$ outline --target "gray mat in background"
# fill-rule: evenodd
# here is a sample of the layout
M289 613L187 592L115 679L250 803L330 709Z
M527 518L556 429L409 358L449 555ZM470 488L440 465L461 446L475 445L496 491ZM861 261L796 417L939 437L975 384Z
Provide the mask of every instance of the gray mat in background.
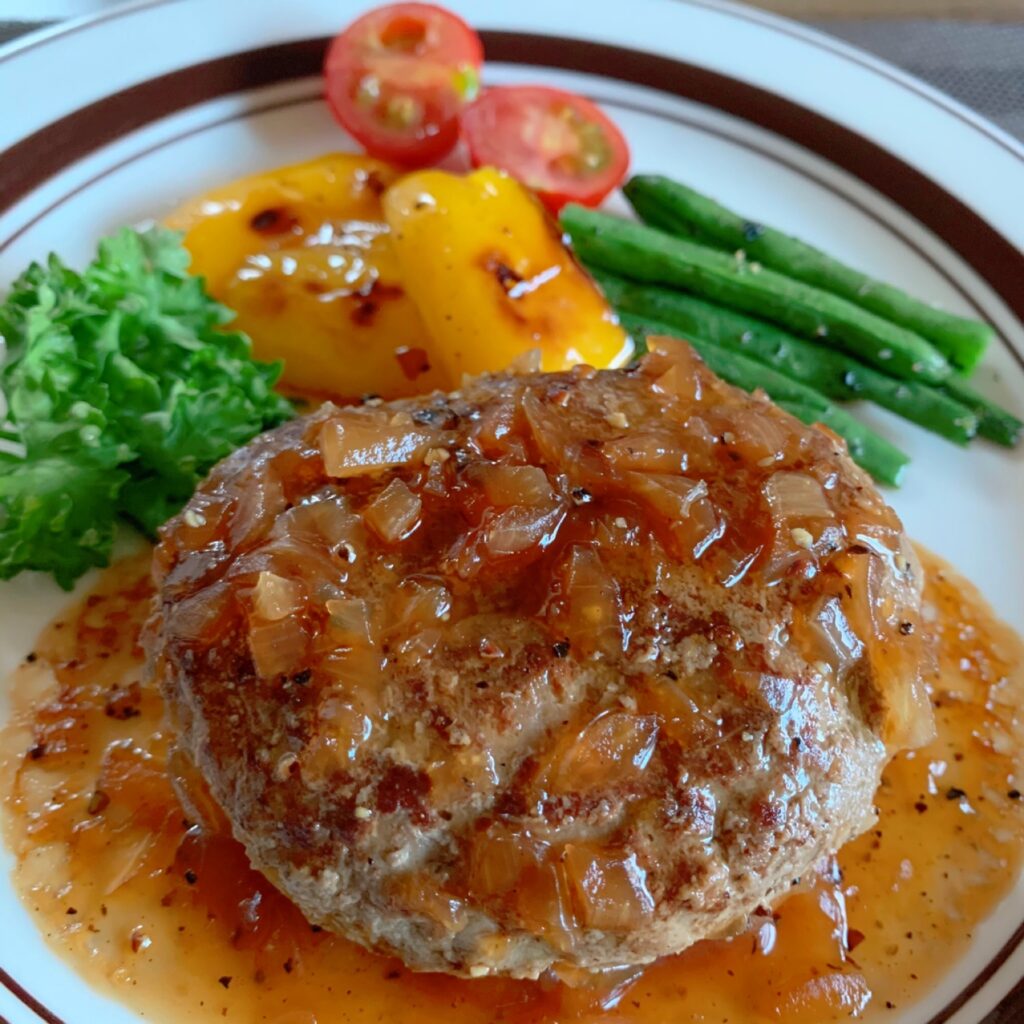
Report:
M953 96L1018 137L1024 140L1024 24L967 23L948 20L874 20L831 20L812 23L815 28L833 35L891 62ZM0 21L0 44L35 27L23 22Z
M832 20L814 23L815 28L838 37L886 60L917 76L959 100L1018 137L1024 139L1024 24L967 23L942 20Z

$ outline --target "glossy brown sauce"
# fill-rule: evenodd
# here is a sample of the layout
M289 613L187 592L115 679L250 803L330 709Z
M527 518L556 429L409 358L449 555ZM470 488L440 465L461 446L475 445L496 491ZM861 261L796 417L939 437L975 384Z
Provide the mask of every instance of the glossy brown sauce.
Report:
M248 864L240 847L226 835L205 833L185 819L168 780L161 700L144 684L138 637L151 594L146 557L110 569L90 597L49 626L11 684L12 720L0 739L0 781L7 841L16 854L15 884L50 942L86 979L143 1014L165 1020L229 1019L299 1024L410 1020L459 1024L593 1021L821 1024L860 1015L868 1020L914 1001L964 952L975 927L1014 884L1024 852L1024 800L1020 799L1024 649L1011 631L995 620L978 593L928 555L926 596L938 653L938 670L930 686L939 733L929 746L891 762L878 795L879 823L739 937L702 944L642 971L600 979L529 982L412 974L401 965L315 929Z

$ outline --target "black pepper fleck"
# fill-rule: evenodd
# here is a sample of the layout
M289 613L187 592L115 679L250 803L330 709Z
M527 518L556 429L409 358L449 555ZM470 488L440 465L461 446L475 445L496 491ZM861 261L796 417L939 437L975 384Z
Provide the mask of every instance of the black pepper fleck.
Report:
M194 885L198 881L198 877L195 871L191 869L187 869L184 874L185 881L190 885Z
M563 658L568 655L570 648L570 643L566 640L555 642L552 646L552 650L555 657L559 658Z

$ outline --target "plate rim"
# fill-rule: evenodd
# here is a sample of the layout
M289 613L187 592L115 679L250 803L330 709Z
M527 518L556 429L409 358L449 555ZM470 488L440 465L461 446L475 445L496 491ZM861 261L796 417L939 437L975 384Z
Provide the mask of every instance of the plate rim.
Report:
M812 44L878 73L948 111L982 132L1014 155L1024 159L1024 140L1020 140L967 104L893 63L817 28L804 24L795 18L753 7L737 0L674 0L675 3L712 10L745 20ZM49 25L43 25L0 45L0 64L17 55L67 35L150 8L174 4L184 0L122 0L112 8L62 20Z

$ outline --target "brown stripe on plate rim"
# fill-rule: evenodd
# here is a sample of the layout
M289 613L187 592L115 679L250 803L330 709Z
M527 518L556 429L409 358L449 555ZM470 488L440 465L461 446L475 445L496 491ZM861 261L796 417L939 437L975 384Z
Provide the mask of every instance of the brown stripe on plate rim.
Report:
M213 99L319 73L328 39L317 38L266 47L218 58L162 75L108 96L74 112L17 141L0 156L0 214L6 211L24 196L73 163L121 137L161 119Z
M1012 286L1024 278L1024 255L983 219L925 175L852 130L770 92L710 70L663 57L601 43L516 32L484 30L482 34L489 57L504 62L563 69L612 77L712 106L778 134L832 161L896 203L939 236L984 278L1023 323L1024 294ZM0 201L5 208L74 161L129 132L185 108L214 98L314 74L319 70L327 38L286 43L223 57L155 78L91 104L15 144L0 160L0 168L14 184ZM944 1024L990 979L1024 938L1024 923L987 966L930 1024ZM48 1024L62 1022L0 967L0 982ZM970 119L925 93L921 94L978 128ZM900 77L890 76L895 83L908 87ZM1012 154L1024 159L1016 148L1007 147ZM1017 1007L1018 987L1010 997ZM1000 1010L1012 1009L1008 1000Z
M1015 156L1024 158L1024 147L990 122L959 102L886 61L792 19L727 0L676 0L680 4L712 11L725 16L748 22L827 52L845 61L866 69L917 95L972 127ZM0 65L59 38L64 38L101 23L112 21L157 7L168 6L181 0L128 0L113 10L101 12L33 32L12 41L0 48Z
M0 966L0 983L43 1021L47 1024L64 1024L61 1018L53 1013L22 986L5 970Z

